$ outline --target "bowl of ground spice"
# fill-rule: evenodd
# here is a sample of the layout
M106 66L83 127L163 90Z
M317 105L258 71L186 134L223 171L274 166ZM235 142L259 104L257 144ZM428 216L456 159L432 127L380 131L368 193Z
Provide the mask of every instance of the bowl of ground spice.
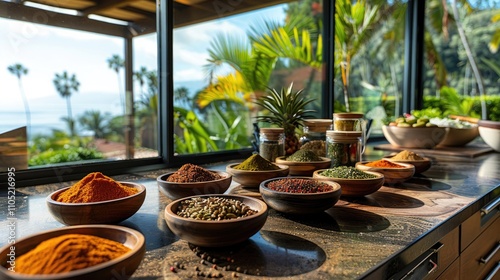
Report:
M0 249L0 279L31 280L94 279L114 279L118 277L122 279L128 279L139 266L145 253L145 238L140 232L123 226L107 225L82 225L78 226L70 226L42 232L15 241L15 258L8 257L13 245L7 245Z
M336 182L341 185L342 193L342 197L351 197L368 195L375 192L380 189L384 182L384 175L378 172L364 171L351 166L339 166L327 169L316 170L313 174L313 178L317 178L324 179Z
M268 208L265 202L258 199L250 197L237 195L203 195L193 196L176 200L166 206L164 214L166 223L172 232L181 238L194 245L205 247L217 247L228 246L243 242L252 236L260 230L266 222L268 214Z
M431 167L432 163L431 159L427 158L428 157L423 157L414 152L408 150L404 150L394 155L390 155L385 157L393 162L400 163L405 163L414 165L415 169L415 174L419 174L424 172L426 171Z
M363 171L371 171L381 173L384 175L384 182L388 184L395 184L404 182L413 177L415 173L415 169L414 165L406 163L396 162L391 161L386 159L379 159L381 160L369 161L362 161L356 163L355 167Z
M330 158L318 156L314 151L305 149L300 149L289 156L285 156L277 157L275 161L278 164L285 165L289 166L289 175L296 176L311 176L315 170L328 168L331 164L331 160Z
M228 190L232 181L232 175L224 171L210 170L194 164L188 163L182 166L176 171L160 175L157 179L158 188L162 194L173 200L194 195L211 194L221 194Z
M141 207L145 199L146 193L146 189L143 185L131 182L119 182L99 172L94 172L89 174L79 181L71 186L56 191L50 194L47 198L47 204L49 211L56 220L67 225L94 224L113 224L118 223L134 215Z
M293 214L310 214L324 211L334 206L339 200L341 193L341 188L340 184L329 180L307 177L279 177L263 181L259 188L262 197L269 207L281 212Z
M232 175L233 180L243 186L253 188L258 188L261 182L268 179L278 177L283 177L288 175L289 171L289 167L286 165L277 164L273 163L262 157L258 154L254 154L242 162L238 163L230 164L226 166L226 172Z

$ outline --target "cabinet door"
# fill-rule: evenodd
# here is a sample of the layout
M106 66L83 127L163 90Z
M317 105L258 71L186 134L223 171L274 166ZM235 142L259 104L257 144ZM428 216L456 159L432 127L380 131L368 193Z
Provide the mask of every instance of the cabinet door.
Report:
M484 207L469 218L461 224L460 251L463 252L480 234L500 216L499 203L500 205L500 197L497 197L491 201Z

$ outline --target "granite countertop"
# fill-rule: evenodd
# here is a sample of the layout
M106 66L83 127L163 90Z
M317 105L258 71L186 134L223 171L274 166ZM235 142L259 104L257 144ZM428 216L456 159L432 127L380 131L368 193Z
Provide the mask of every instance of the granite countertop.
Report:
M195 247L175 236L168 228L163 217L165 206L171 201L158 191L156 177L173 169L166 169L142 173L113 176L114 180L139 182L147 187L146 201L137 213L120 224L141 231L146 236L146 255L131 279L169 279L208 278L208 273L220 273L218 277L245 279L348 279L369 277L379 273L378 269L400 255L417 256L427 250L421 244L433 244L446 234L445 228L455 227L470 215L465 209L478 207L481 198L494 192L497 196L500 192L500 153L487 153L476 157L449 157L441 156L431 157L433 164L429 170L402 184L391 186L385 185L377 192L361 198L342 198L335 206L321 214L305 216L286 215L271 209L267 221L262 230L247 241L231 247L207 249ZM55 220L48 211L45 200L48 194L58 189L69 186L75 182L17 188L16 207L17 238L64 226ZM254 190L245 189L233 182L228 192L258 195ZM388 152L371 150L366 153L365 159L379 159ZM232 161L205 166L211 169L225 170L226 165L238 161ZM200 252L211 258L217 258L215 271L213 259L202 260ZM7 231L2 231L1 246L5 245ZM7 196L1 195L0 205L7 205ZM0 217L6 217L7 206L0 209ZM1 218L0 228L8 227L6 220ZM196 275L196 268L205 274L204 278ZM179 266L175 273L170 270L170 266Z

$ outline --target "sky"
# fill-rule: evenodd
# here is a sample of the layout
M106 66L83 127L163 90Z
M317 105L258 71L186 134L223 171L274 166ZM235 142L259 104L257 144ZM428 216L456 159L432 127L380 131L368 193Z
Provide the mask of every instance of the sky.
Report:
M0 18L0 101L0 133L8 124L15 126L26 121L18 118L25 113L17 78L7 70L8 66L20 63L29 70L28 74L22 77L22 86L28 100L32 117L32 126L41 121L48 122L39 114L46 115L51 114L52 123L59 123L61 117L66 115L66 101L60 97L53 84L54 75L66 71L70 74L75 74L80 84L79 91L71 97L74 118L88 108L119 114L120 110L118 75L107 64L107 59L116 54L123 56L124 43L122 38L41 25L32 23ZM222 32L244 35L250 24L262 21L264 18L283 21L284 17L283 5L262 10L258 14L254 12L208 22L175 29L174 34L174 87L190 85L198 86L206 79L202 69L208 58L207 48L215 34ZM134 72L143 66L150 70L157 70L157 49L156 34L134 38ZM119 80L124 81L123 70ZM137 82L135 92L139 92Z

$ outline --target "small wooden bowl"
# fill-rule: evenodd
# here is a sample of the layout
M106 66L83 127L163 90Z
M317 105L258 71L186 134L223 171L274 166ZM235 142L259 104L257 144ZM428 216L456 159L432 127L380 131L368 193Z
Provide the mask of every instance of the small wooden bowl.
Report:
M213 170L208 170L218 174L223 178L217 180L201 182L180 183L167 181L168 177L175 172L170 172L157 177L157 182L160 192L169 198L173 200L195 195L210 194L222 194L227 191L231 184L232 180L232 175L228 173L223 171Z
M419 174L424 172L428 170L431 167L432 163L431 159L423 156L423 160L404 160L392 159L392 156L387 156L383 158L385 158L393 162L400 163L410 164L414 166L415 168L415 174Z
M331 159L326 157L321 157L321 161L304 162L288 161L286 160L286 156L282 156L276 158L275 162L278 164L285 165L289 166L289 175L294 176L311 176L315 170L329 168L331 165Z
M322 212L334 206L339 200L341 193L341 186L335 182L327 180L308 177L277 177L279 178L274 178L263 181L260 185L259 190L264 201L272 208L281 212L295 214L308 214ZM332 186L332 190L324 192L312 193L295 193L283 192L272 190L267 187L268 183L278 180L285 179L296 179L298 178L323 182Z
M145 253L145 238L140 232L123 226L105 225L82 225L78 226L69 226L43 232L16 240L15 247L15 252L16 256L20 256L28 252L45 240L67 234L86 234L108 239L122 243L131 250L118 258L90 267L60 274L32 275L24 274L8 271L7 260L9 262L10 244L6 245L0 249L0 279L25 280L60 280L67 279L76 280L99 279L115 279L117 273L125 279L131 276L140 264Z
M402 163L396 163L404 167L398 168L375 167L364 165L370 161L362 161L356 163L355 167L361 170L366 171L371 171L381 173L384 175L384 179L385 183L390 184L394 184L403 182L411 178L415 173L415 168L412 164Z
M177 208L181 201L192 197L188 197L176 200L166 206L164 214L167 225L173 233L190 243L198 246L207 247L219 247L233 245L245 241L260 230L266 222L268 214L268 208L265 202L251 197L235 195L213 194L207 195L191 196L204 198L211 197L220 197L238 200L252 209L258 211L257 213L247 217L227 220L216 221L198 220L182 217L176 214Z
M320 170L316 170L313 174L313 178L317 178L322 179L329 180L340 184L342 191L342 196L351 197L362 196L370 194L375 192L381 188L384 182L384 175L380 173L376 172L368 171L363 171L376 176L375 178L363 179L352 179L329 177L320 174L327 169L322 169Z
M127 219L136 213L140 208L145 200L146 192L145 186L136 183L128 182L118 182L124 185L138 189L138 193L125 197L117 199L90 203L66 203L55 201L58 195L69 188L69 187L58 190L50 194L46 200L49 211L56 220L64 224L69 225L94 224L115 224Z
M271 178L288 176L289 171L289 166L285 165L277 165L280 169L275 170L257 171L252 171L236 169L234 167L240 163L234 163L236 164L231 164L226 167L226 172L232 175L234 181L244 186L249 187L258 187L261 182Z

